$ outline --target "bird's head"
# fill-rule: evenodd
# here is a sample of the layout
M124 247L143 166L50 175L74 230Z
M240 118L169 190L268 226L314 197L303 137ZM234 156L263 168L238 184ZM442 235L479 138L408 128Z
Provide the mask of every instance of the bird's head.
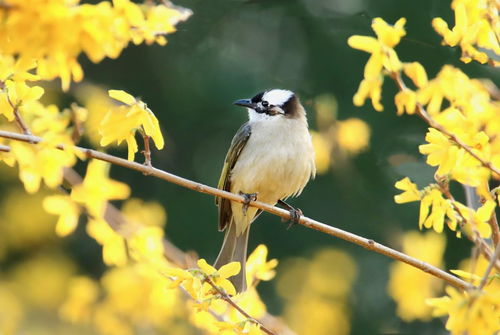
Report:
M305 116L305 112L297 96L292 91L281 89L271 89L273 90L264 91L259 93L250 99L243 99L235 101L234 104L239 106L248 107L249 115L250 120L266 120L285 117L286 118L299 118Z

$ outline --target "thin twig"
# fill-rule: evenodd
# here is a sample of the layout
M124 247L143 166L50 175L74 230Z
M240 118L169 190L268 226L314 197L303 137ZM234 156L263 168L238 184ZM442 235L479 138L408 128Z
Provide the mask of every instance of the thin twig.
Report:
M257 320L249 315L247 312L242 309L223 291L207 276L206 276L204 280L206 282L218 293L220 297L234 308L241 314L252 322L258 325L262 331L263 331L267 334L272 335L276 335L276 334L267 328L261 323Z
M422 104L418 103L417 102L416 109L417 114L431 127L434 128L442 133L448 137L460 147L481 163L481 165L490 170L497 179L500 179L500 170L498 169L489 162L484 160L472 150L472 148L465 143L456 136L447 130L440 124L438 123L430 117L425 109ZM392 72L391 77L396 83L400 91L407 89L407 88L399 72Z
M486 284L490 274L492 270L495 265L497 259L499 258L500 254L500 245L497 245L495 252L485 272L478 288L481 290L485 285Z
M369 239L354 234L325 224L307 217L301 216L298 223L304 226L345 240L399 261L406 263L421 270L444 280L455 287L462 289L470 289L474 287L466 282L440 269L420 260L414 258ZM82 152L88 157L104 161L140 172L201 193L210 194L218 197L222 197L235 202L243 203L247 200L242 196L195 182L153 167L149 167L144 165L94 150L80 147L74 147ZM251 201L249 205L286 219L291 219L290 212L260 201ZM40 137L26 135L5 131L0 131L0 137L32 143L38 143L42 141ZM59 144L58 148L64 150L63 146Z
M144 150L141 152L143 153L145 158L145 162L144 164L149 167L153 166L152 165L151 160L150 140L150 136L146 135L145 132L141 131L144 143Z

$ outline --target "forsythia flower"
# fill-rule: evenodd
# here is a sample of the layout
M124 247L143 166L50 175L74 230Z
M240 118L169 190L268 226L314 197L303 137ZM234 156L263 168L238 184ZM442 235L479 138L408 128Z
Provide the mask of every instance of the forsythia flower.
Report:
M235 295L236 291L233 285L227 278L235 275L239 273L241 269L241 266L239 262L232 262L222 266L221 268L217 270L212 266L207 263L205 259L200 259L197 263L200 269L207 277L211 278L215 285L223 289L227 294L231 295ZM209 285L208 283L204 285Z
M407 177L406 177L395 183L395 187L400 190L405 191L398 195L394 196L394 201L399 204L415 201L421 200L421 195L418 189L416 184L415 184Z
M447 295L440 298L427 299L427 303L434 308L433 316L443 316L448 315L448 319L446 323L446 329L450 330L452 335L463 335L461 334L475 335L496 334L500 329L499 321L500 319L500 290L487 292L476 290L463 292L451 287L447 287L446 290Z
M43 202L43 206L46 211L52 214L59 215L56 227L56 231L57 235L61 236L65 236L71 234L76 228L78 221L80 213L79 207L75 203L69 196L63 195L53 195L45 198Z
M72 189L71 196L73 200L86 206L86 207L90 214L96 218L101 218L104 214L106 202L109 200L122 199L126 199L130 193L130 188L125 184L108 178L109 164L105 162L97 160L91 160L88 166L86 174L82 184L76 186Z
M253 286L253 280L261 280L268 281L275 277L276 272L275 269L278 264L278 259L272 259L267 262L268 251L267 247L263 244L261 244L250 254L246 263L246 269L247 281L248 287Z
M399 317L406 321L411 321L416 319L427 320L431 318L431 308L425 304L425 298L434 297L442 288L442 281L402 262L393 262L390 268L390 277L387 288L389 295L396 301L397 307L397 313ZM415 257L434 266L441 267L443 262L443 257L446 241L444 236L431 232L423 234L413 231L405 234L402 241L404 253L410 256Z
M100 62L104 57L117 58L130 41L138 44L144 41L149 44L156 42L163 46L166 42L164 35L174 32L177 23L190 17L191 11L165 4L157 5L150 3L139 5L128 0L102 1L96 4L79 4L79 0L66 1L62 0L28 1L20 0L5 0L0 11L3 22L0 28L0 53L7 56L20 55L23 61L37 60L37 73L41 79L50 80L57 77L61 78L63 90L68 90L71 81L79 82L83 77L83 72L77 57L83 52L95 63ZM26 27L37 27L37 29L26 29Z
M464 217L468 219L467 222L472 223L473 227L477 230L482 238L489 238L492 232L490 226L488 222L495 211L496 202L492 200L488 200L476 211L459 203L457 205L460 211Z
M87 225L87 231L88 235L95 239L102 247L102 256L105 264L110 265L123 266L127 264L127 250L124 238L114 231L109 225L109 224L102 219L90 219Z
M157 148L162 149L164 145L164 141L160 129L158 121L155 116L145 103L136 99L126 92L119 90L109 90L110 97L125 104L126 105L118 108L109 110L102 121L100 128L100 132L102 136L101 145L105 146L115 141L119 144L125 140L128 146L128 160L133 160L135 154L138 150L137 143L135 139L135 131L140 130L146 135L151 137L154 141Z
M29 144L18 142L11 142L11 153L15 158L19 166L19 176L27 192L34 193L39 189L42 178L48 187L54 188L61 184L63 177L63 168L71 166L76 163L76 158L72 152L58 149L47 143L42 142L36 146Z
M338 145L347 152L351 154L355 154L360 152L367 148L369 143L370 137L370 129L368 125L363 120L356 118L349 118L349 119L338 121L338 128L336 133L336 137Z
M98 284L90 278L82 277L77 277L72 279L69 285L69 289L68 296L66 300L59 309L59 312L62 318L72 323L87 323L90 321L92 313L92 308L98 297L99 291Z
M483 0L455 0L451 3L455 13L455 26L450 30L447 23L441 18L434 18L432 22L433 27L443 38L443 43L453 46L459 45L462 50L461 61L468 63L473 59L481 63L486 63L489 59L488 54L480 49L492 51L498 57L500 54L500 47L498 39L498 5L495 1ZM498 64L494 57L492 57L494 64Z
M404 25L406 21L404 18L399 19L393 27L380 18L375 18L372 23L372 28L377 35L377 39L367 36L354 35L347 40L350 47L370 53L371 55L365 67L364 78L359 87L353 99L355 106L362 106L367 97L370 97L374 109L378 111L382 111L383 107L380 102L381 96L381 88L383 80L382 70L384 69L391 73L396 72L401 70L402 66L393 48L400 42L401 37L405 35Z
M422 229L422 226L426 228L433 228L436 232L441 233L443 228L446 217L448 226L451 230L456 230L457 222L457 216L450 201L451 200L444 199L442 193L436 188L434 187L426 191L422 198L420 206L419 223L419 228Z

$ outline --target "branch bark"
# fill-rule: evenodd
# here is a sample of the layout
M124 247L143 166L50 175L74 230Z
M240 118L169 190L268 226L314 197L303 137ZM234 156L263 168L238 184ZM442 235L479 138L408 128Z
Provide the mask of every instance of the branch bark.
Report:
M306 227L340 238L391 258L408 264L445 281L449 284L463 290L475 288L472 285L440 269L420 260L414 258L369 239L354 234L328 225L304 216L301 216L298 223ZM87 157L97 159L127 168L141 172L146 175L158 178L198 192L225 198L229 200L244 203L245 199L243 196L235 194L192 181L156 168L133 162L114 156L87 148L77 147L75 148L84 153ZM291 219L290 212L268 204L258 201L251 201L249 205L258 208L287 220ZM43 140L39 137L4 131L0 131L0 137L37 144ZM59 144L58 148L64 150L63 146Z

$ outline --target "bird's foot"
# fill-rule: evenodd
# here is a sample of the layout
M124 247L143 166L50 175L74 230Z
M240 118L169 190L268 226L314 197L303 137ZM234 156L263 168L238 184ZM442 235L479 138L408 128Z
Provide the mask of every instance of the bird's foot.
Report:
M245 198L242 209L244 216L246 216L249 205L251 201L256 201L257 199L257 193L245 193L240 191L239 194Z
M289 226L288 224L287 230L289 229L294 225L299 223L301 215L303 217L303 213L301 209L295 208L285 202L279 199L278 204L279 204L290 212L290 220L284 219L281 220L284 222L290 221Z

